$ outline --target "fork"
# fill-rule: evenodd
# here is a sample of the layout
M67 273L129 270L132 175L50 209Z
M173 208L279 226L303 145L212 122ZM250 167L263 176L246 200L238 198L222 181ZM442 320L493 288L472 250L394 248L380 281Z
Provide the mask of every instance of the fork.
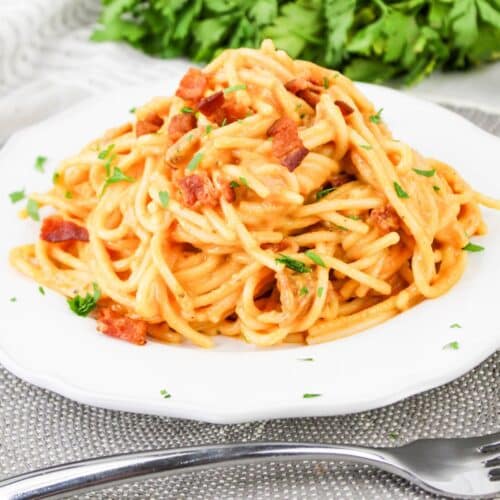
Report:
M146 479L160 476L166 473L185 472L209 468L218 465L226 465L299 460L339 460L367 464L400 476L429 492L454 498L491 498L500 493L500 433L471 438L418 440L400 447L386 448L370 448L358 446L298 443L265 442L212 445L131 453L91 459L42 469L10 478L0 482L0 499L19 500L59 497L75 492L127 482L136 477Z

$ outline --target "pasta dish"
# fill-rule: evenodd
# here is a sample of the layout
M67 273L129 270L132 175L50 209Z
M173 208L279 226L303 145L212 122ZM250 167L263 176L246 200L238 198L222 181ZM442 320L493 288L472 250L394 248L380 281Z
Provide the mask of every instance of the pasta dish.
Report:
M31 208L52 207L52 213L43 218L38 241L11 250L11 264L36 281L66 296L70 309L81 316L92 315L102 333L143 345L148 337L172 344L187 341L202 347L211 347L218 335L235 337L259 346L292 343L314 344L341 338L381 323L425 299L435 298L447 292L460 279L467 262L467 251L481 250L469 238L486 232L479 205L499 209L500 203L474 191L451 166L425 157L391 136L381 110L377 110L343 74L304 61L294 60L266 40L258 50L244 48L225 51L202 70L191 68L181 80L174 96L156 98L134 111L135 119L107 132L59 165L49 192L30 194Z

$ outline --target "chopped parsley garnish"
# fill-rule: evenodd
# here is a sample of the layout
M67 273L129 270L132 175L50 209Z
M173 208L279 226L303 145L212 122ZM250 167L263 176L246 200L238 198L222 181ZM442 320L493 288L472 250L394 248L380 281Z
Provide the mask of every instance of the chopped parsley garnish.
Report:
M104 183L104 186L102 190L101 195L102 196L109 185L114 184L120 182L126 182L133 183L136 179L125 174L124 174L122 170L117 167L115 167L112 174L107 177Z
M38 287L38 291L39 291L41 295L45 295L45 291L43 287L41 286Z
M237 91L242 90L246 90L247 88L246 84L237 84L224 89L224 94L228 94Z
M73 197L73 193L69 191L66 191L65 194L65 198L70 199L74 198Z
M308 294L309 293L309 289L305 286L302 286L300 290L299 289L299 294L300 296L304 296Z
M392 440L397 440L399 436L399 434L398 433L394 431L390 431L388 434L388 437Z
M299 361L310 362L314 361L314 358L313 357L309 357L307 358L298 358Z
M317 294L318 298L321 298L323 294L324 290L324 288L323 287L319 287L317 291Z
M360 220L361 218L360 216L356 215L347 215L344 217L346 217L353 220Z
M460 346L458 341L453 341L443 346L443 349L459 350Z
M323 80L323 87L326 89L328 89L330 85L329 79L326 77L324 77Z
M484 251L485 248L482 246L474 244L470 242L461 249L470 252L480 252Z
M212 132L213 126L209 124L209 125L206 126L205 131L206 135L210 134L211 130Z
M12 203L16 203L24 199L25 197L25 191L24 189L20 191L11 192L9 195L10 199Z
M38 221L40 220L39 211L39 203L32 199L28 199L27 205L26 206L26 210L28 214L33 220Z
M440 191L440 187L436 185L433 185L433 187L434 191L438 192Z
M234 189L240 187L240 184L237 182L233 180L232 180L229 184L230 187Z
M190 161L187 167L187 170L191 172L195 170L198 166L202 159L203 155L201 152L199 152L195 154Z
M316 393L305 393L304 395L303 393L303 398L306 399L314 398L322 396L322 394Z
M10 302L16 302L17 300L17 298L16 297L12 297L8 300L10 300Z
M414 168L413 167L413 171L417 174L426 177L433 177L436 172L436 170L435 169L427 170L422 170Z
M85 297L78 295L72 298L67 299L68 304L71 310L76 314L83 317L88 315L96 306L101 296L101 293L97 283L93 283L93 295L87 293Z
M129 113L135 113L136 109L136 107L133 107L129 109Z
M159 194L159 198L160 202L163 207L163 208L167 208L170 200L170 196L168 192L166 191L160 191Z
M190 114L188 113L193 113L194 111L194 109L188 106L185 106L181 108L181 112L183 113Z
M344 227L345 226L337 225L336 223L335 228L338 230L344 231L348 231L348 228Z
M397 195L399 198L408 199L409 197L409 196L397 182L394 182L393 184Z
M311 272L311 268L302 262L283 254L279 254L281 255L275 259L277 263L283 264L290 269L296 272L300 273L304 273Z
M321 257L311 250L307 250L305 253L305 255L315 263L320 266L322 267L326 267L326 266Z
M60 177L60 173L58 172L54 172L53 176L52 177L52 181L54 185L58 183Z
M457 323L452 323L454 324L450 325L450 328L462 328L462 326L461 325Z
M171 398L171 394L165 389L161 389L160 392L160 394L164 397L162 398L167 399Z
M99 152L98 157L98 158L103 160L107 158L115 146L115 144L110 144L107 148Z
M334 186L329 188L326 188L321 190L316 193L316 200L318 201L327 195L335 190Z
M47 157L43 156L37 156L37 157L35 161L35 169L42 173L44 173L44 166L47 160Z
M381 114L383 110L383 108L382 108L378 110L376 114L370 116L369 118L370 122L374 123L375 124L379 124L381 121Z
M361 144L360 147L367 150L371 150L372 148L372 146L367 144Z
M250 187L249 186L247 179L244 177L239 177L239 179L242 185L246 187Z

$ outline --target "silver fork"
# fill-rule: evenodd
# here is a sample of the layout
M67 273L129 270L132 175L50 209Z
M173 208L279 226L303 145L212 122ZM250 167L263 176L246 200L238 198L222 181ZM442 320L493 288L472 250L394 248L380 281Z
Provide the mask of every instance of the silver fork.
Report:
M371 465L402 477L430 492L454 498L491 498L500 493L500 432L492 435L461 439L431 439L419 440L401 447L393 448L369 448L357 446L297 443L243 443L203 446L132 453L80 461L23 474L0 482L0 500L19 500L60 497L76 491L88 490L125 482L138 477L145 479L172 473L204 469L218 465L233 465L249 463L300 460L339 460Z

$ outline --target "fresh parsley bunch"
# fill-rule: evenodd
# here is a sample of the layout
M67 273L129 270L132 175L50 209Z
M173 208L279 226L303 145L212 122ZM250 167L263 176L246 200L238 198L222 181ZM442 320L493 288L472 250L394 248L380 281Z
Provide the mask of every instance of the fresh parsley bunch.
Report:
M103 8L100 23L91 38L96 41L123 40L150 54L165 58L185 55L196 61L208 61L225 48L257 47L265 37L273 39L278 48L286 50L290 56L311 60L319 64L341 70L349 77L357 80L381 82L391 79L398 79L407 85L414 84L436 69L463 69L500 58L500 0L297 0L293 1L271 0L102 0Z

